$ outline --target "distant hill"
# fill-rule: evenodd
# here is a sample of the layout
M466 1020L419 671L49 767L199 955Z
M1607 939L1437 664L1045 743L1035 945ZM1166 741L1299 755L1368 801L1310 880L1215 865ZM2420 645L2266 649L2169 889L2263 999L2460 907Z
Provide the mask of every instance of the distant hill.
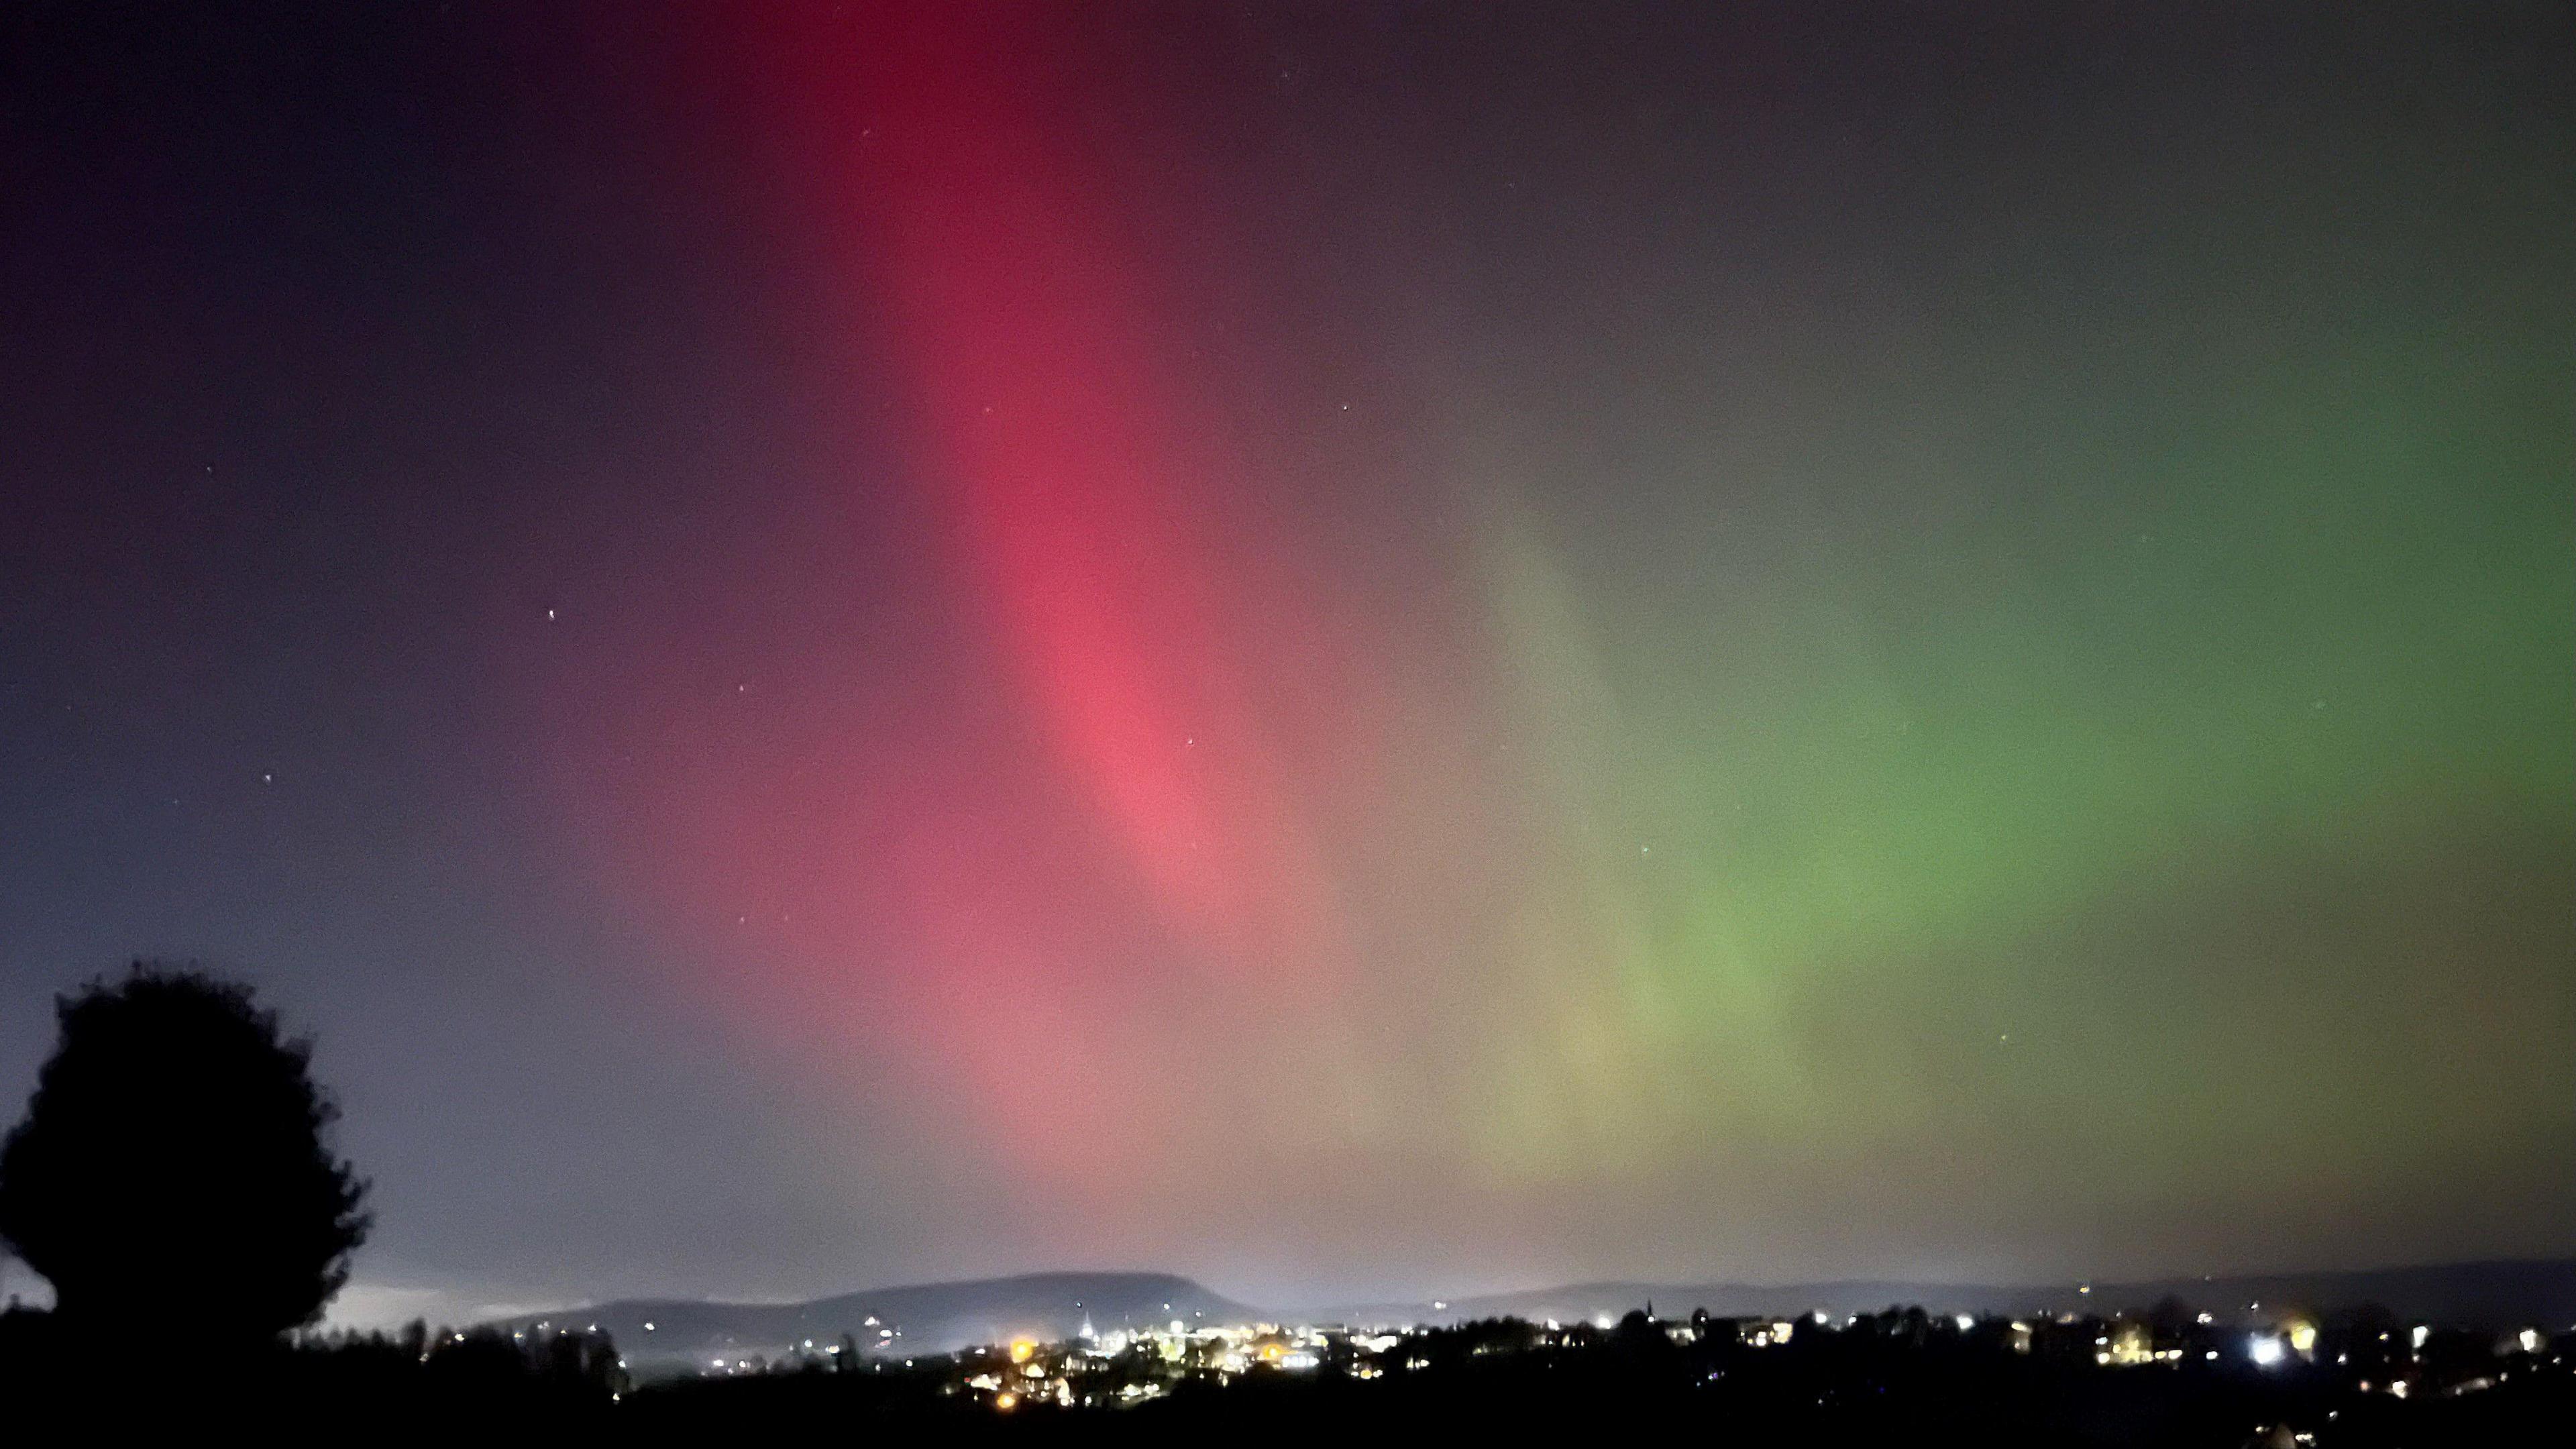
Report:
M942 1354L971 1344L1004 1342L1021 1335L1044 1339L1071 1339L1087 1315L1100 1331L1172 1321L1242 1322L1262 1317L1259 1311L1214 1293L1186 1278L1163 1273L1042 1273L1008 1278L888 1287L799 1303L746 1304L683 1300L625 1300L508 1320L510 1328L552 1325L608 1331L636 1370L652 1373L726 1357L775 1356L810 1339L819 1346L837 1342L845 1332L874 1354Z
M1584 1284L1450 1301L1442 1309L1426 1303L1369 1304L1334 1310L1333 1315L1364 1323L1446 1322L1498 1316L1575 1321L1622 1314L1651 1302L1660 1316L1680 1317L1701 1306L1718 1316L1794 1316L1819 1310L1838 1316L1912 1304L1940 1313L2052 1314L2069 1311L2114 1312L2148 1307L2168 1295L2225 1318L2261 1302L2269 1310L2293 1307L2324 1313L2376 1302L2403 1318L2495 1327L2576 1325L2576 1259L2456 1264L2357 1271L2221 1276L2095 1284L2087 1295L2076 1284L2006 1286L1887 1281L1851 1281L1782 1285L1617 1282Z
M1295 1321L1404 1325L1504 1316L1572 1322L1622 1314L1651 1302L1660 1316L1681 1317L1702 1306L1718 1316L1798 1316L1819 1310L1838 1316L1914 1304L1935 1312L2027 1315L2143 1309L2170 1295L2223 1318L2245 1314L2252 1303L2324 1313L2375 1301L2403 1318L2497 1328L2576 1325L2576 1259L2442 1265L2349 1272L2270 1274L2095 1284L2088 1295L2075 1284L2004 1286L1869 1280L1784 1285L1603 1282L1447 1301L1366 1304L1290 1314ZM809 1340L822 1347L848 1334L874 1355L938 1354L1022 1336L1054 1341L1074 1337L1086 1315L1100 1331L1172 1321L1223 1323L1277 1320L1280 1315L1219 1295L1183 1276L1153 1273L1049 1273L1006 1278L881 1288L800 1303L745 1304L684 1300L626 1300L510 1320L507 1326L559 1325L608 1331L639 1373L670 1373L705 1367L718 1358L774 1357Z

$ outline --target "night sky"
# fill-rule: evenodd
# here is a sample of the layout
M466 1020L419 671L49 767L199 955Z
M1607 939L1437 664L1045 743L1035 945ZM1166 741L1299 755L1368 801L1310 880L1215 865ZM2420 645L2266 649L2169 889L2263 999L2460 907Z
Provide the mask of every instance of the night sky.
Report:
M380 1213L349 1314L667 1292L780 1297L1046 1267L1169 1268L1258 1303L1477 1290L1601 1276L2055 1279L2576 1253L2576 22L2566 6L1880 6L1829 24L1796 7L1138 4L1082 9L457 4L279 9L18 5L0 23L0 1096L14 1115L51 1040L50 995L143 955L234 970L308 1031Z

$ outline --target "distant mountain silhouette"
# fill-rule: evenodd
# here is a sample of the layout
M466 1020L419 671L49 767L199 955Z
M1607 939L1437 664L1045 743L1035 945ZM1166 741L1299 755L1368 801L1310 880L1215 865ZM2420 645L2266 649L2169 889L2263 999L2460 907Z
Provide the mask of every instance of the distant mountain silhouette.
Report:
M1100 1332L1169 1323L1278 1321L1402 1325L1506 1316L1571 1322L1620 1315L1651 1302L1661 1316L1680 1318L1701 1307L1718 1316L1847 1315L1918 1303L1933 1312L2026 1315L2144 1310L2168 1295L2229 1320L2259 1301L2267 1312L2295 1309L2324 1314L2376 1302L2404 1319L2500 1328L2576 1325L2576 1259L2438 1265L2361 1271L2222 1276L2095 1284L2087 1295L2075 1285L2003 1286L1872 1280L1795 1284L1601 1282L1448 1301L1367 1304L1280 1313L1232 1300L1180 1275L1120 1272L1058 1273L881 1288L800 1303L749 1304L683 1300L625 1300L508 1320L507 1327L593 1327L611 1334L635 1370L647 1376L708 1367L717 1359L775 1358L810 1341L820 1350L848 1335L874 1356L931 1355L1022 1336L1054 1341L1073 1337L1086 1316Z
M2224 1319L2249 1313L2249 1305L2327 1313L2376 1302L2401 1318L2497 1328L2576 1325L2576 1258L2438 1265L2356 1271L2214 1276L2096 1284L2086 1294L2075 1284L2004 1286L1892 1281L1846 1281L1783 1285L1604 1282L1454 1300L1437 1310L1429 1303L1368 1304L1333 1310L1333 1315L1358 1323L1446 1322L1500 1316L1573 1321L1616 1316L1651 1301L1660 1315L1679 1318L1702 1306L1717 1316L1797 1316L1820 1310L1837 1317L1916 1303L1937 1313L2040 1314L2144 1310L2168 1295Z
M746 1304L683 1300L626 1300L511 1319L513 1329L546 1324L609 1332L634 1368L649 1374L726 1357L776 1356L811 1340L820 1350L847 1334L874 1355L940 1354L972 1344L1005 1342L1017 1335L1055 1341L1074 1337L1086 1315L1100 1332L1171 1322L1242 1322L1264 1317L1261 1311L1221 1296L1184 1277L1160 1273L1072 1272L882 1288L791 1304ZM880 1338L880 1330L899 1331L900 1337Z

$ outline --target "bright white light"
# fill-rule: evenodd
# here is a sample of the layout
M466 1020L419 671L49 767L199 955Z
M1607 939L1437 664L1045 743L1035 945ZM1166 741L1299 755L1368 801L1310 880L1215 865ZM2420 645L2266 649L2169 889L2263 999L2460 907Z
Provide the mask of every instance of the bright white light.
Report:
M2271 1368L2284 1360L2286 1350L2281 1340L2276 1335L2255 1335L2250 1342L2249 1354L2255 1365Z
M2429 1337L2429 1327L2424 1325L2416 1325L2411 1329L2410 1339L2412 1348L2420 1350L2424 1347Z
M1971 1316L1964 1314L1956 1315L1954 1322L1959 1332L1965 1333L1973 1329L1975 1320Z
M2522 1351L2526 1354L2536 1354L2541 1348L2541 1336L2536 1330L2526 1328L2519 1333L2518 1340Z

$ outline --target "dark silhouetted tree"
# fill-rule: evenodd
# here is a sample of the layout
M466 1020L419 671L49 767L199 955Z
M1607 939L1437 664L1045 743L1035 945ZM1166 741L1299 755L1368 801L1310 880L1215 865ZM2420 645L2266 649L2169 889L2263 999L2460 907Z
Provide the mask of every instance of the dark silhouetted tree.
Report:
M2178 1340L2196 1325L2196 1313L2190 1304L2177 1295L2168 1293L2157 1300L2149 1309L2146 1316L2149 1327L2159 1342Z
M60 1041L41 1071L27 1114L0 1147L0 1239L54 1284L62 1327L83 1331L110 1324L162 1324L178 1310L201 1325L214 1346L253 1344L313 1322L347 1278L349 1257L366 1235L365 1185L323 1140L337 1110L309 1077L310 1043L282 1038L275 1016L254 1006L249 988L199 973L138 966L128 976L57 999Z

